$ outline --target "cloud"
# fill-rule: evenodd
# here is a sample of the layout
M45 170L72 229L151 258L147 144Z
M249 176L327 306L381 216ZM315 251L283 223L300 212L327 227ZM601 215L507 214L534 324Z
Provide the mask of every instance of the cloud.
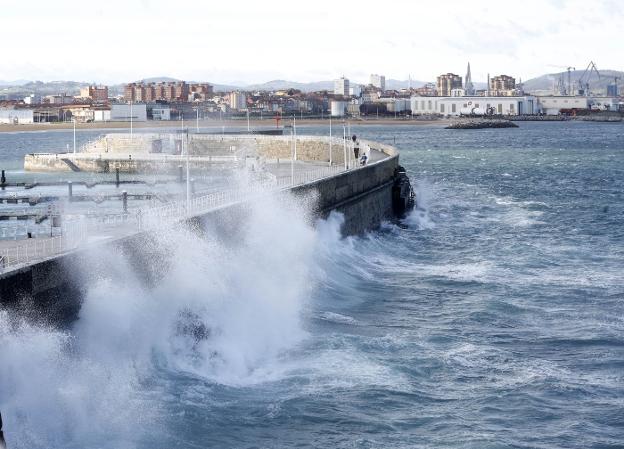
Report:
M276 0L267 8L266 3L237 0L216 3L178 0L173 4L165 0L109 0L104 7L86 8L81 0L66 0L58 2L12 2L4 6L0 21L0 38L13 44L3 46L3 60L12 62L0 65L0 79L72 79L114 83L137 79L157 73L181 78L226 83L236 79L251 83L277 78L309 81L334 78L343 74L357 82L366 82L366 73L383 73L389 78L435 79L438 74L450 71L463 74L468 60L472 63L474 80L484 80L488 73L505 73L526 79L549 71L547 64L583 66L592 58L600 67L618 69L624 57L618 25L624 18L624 6L620 0L595 0L591 2L576 0L524 0L520 8L493 8L491 2L448 0L443 5L401 0L385 4L383 13L373 8L362 8L359 1L316 0L312 7L308 3ZM46 30L43 34L32 30Z

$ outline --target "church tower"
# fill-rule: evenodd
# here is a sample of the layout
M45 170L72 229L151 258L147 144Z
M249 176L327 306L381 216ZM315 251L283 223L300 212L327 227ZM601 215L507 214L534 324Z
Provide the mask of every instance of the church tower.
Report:
M475 95L475 91L473 83L471 77L471 71L470 64L468 61L467 70L467 71L465 79L465 93L467 96L471 96Z

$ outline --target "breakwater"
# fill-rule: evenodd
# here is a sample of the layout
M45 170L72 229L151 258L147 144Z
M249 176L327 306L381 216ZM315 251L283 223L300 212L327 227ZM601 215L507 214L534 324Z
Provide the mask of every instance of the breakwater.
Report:
M62 236L53 242L59 246L48 252L44 241L40 247L35 242L29 251L40 259L13 265L0 274L0 305L19 310L31 319L43 319L54 322L66 322L76 318L80 305L82 295L89 280L75 278L77 271L98 273L97 258L88 257L100 250L112 249L124 255L143 271L146 278L152 282L159 278L162 270L166 270L168 256L167 250L154 243L156 234L163 231L163 222L171 226L182 226L201 233L208 229L220 229L229 234L235 234L237 228L245 226L247 205L255 196L236 193L230 200L203 204L201 198L192 199L194 205L203 206L192 209L181 203L167 209L167 219L154 215L151 222L160 224L155 228L147 227L149 213L132 217L128 214L121 219L119 228L108 228L108 237L86 245L66 246ZM271 191L260 194L280 195L290 193L309 203L313 218L325 218L333 211L341 212L345 216L341 231L345 235L358 234L375 228L394 215L397 207L396 173L399 166L399 154L393 147L373 142L360 142L371 151L371 162L363 166L357 165L343 141L318 137L297 137L297 161L301 163L333 160L334 165L319 171L298 173L297 178L287 178L284 186ZM285 161L293 157L292 139L283 137L252 136L237 136L211 139L211 147L245 149L247 155L252 147L258 158Z

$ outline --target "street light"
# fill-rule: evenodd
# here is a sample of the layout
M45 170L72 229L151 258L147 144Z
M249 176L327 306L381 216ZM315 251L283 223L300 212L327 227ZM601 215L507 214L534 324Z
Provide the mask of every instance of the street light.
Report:
M332 123L331 116L330 114L329 121L329 134L330 138L329 143L329 166L333 165L332 164Z
M76 154L76 120L74 116L73 119L73 153Z
M344 167L346 171L348 168L347 154L346 133L346 125L347 124L343 123L343 149L344 155L343 153L344 159Z

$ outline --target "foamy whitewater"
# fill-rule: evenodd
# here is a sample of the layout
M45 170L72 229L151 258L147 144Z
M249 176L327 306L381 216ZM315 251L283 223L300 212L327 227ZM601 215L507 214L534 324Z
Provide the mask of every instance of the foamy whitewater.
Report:
M92 254L94 260L105 260L108 267L93 278L78 321L69 329L48 328L21 322L8 312L0 312L0 402L8 448L269 448L296 447L387 448L438 447L477 448L599 448L624 446L624 146L624 127L619 124L573 123L522 123L520 129L457 131L433 127L352 126L352 130L363 137L395 144L418 191L419 206L409 217L361 237L340 238L340 214L314 224L309 204L286 196L255 203L241 231L229 235L210 229L202 235L184 230L162 232L156 244L170 253L169 270L152 286L120 254ZM0 135L0 150L26 147L27 135ZM60 151L64 133L47 133L48 143L58 138ZM322 135L327 129L311 126L305 132Z

